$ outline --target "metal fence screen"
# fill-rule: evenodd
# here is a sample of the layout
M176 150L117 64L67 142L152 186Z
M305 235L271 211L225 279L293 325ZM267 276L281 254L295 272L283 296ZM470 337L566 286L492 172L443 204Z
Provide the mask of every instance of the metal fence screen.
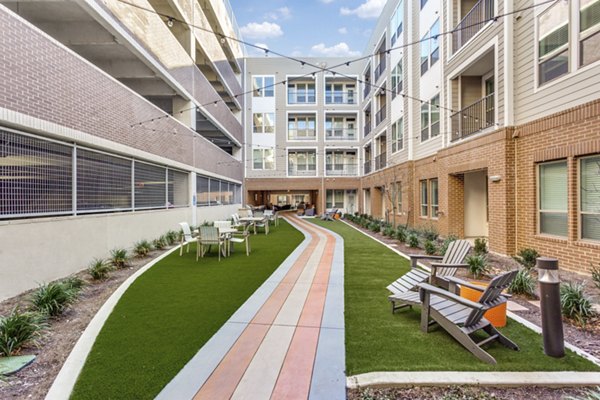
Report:
M105 154L77 148L77 210L82 212L89 211L109 211L128 210L132 208L132 183L131 179L132 169L132 160L125 159Z
M0 129L0 218L10 218L49 214L63 214L72 212L72 147L6 131Z
M135 209L146 208L158 208L166 206L166 170L164 167L138 162L136 161L134 166L135 182Z
M188 184L188 174L183 172L172 170L168 170L168 197L169 207L173 206L176 207L183 207L189 205Z

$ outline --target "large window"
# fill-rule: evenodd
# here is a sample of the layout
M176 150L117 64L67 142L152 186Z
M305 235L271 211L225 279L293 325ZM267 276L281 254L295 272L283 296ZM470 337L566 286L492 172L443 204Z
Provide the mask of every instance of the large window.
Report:
M422 104L421 109L421 141L425 141L429 139L437 136L440 134L439 109L439 94L431 99L428 103Z
M202 176L197 176L196 182L197 200L197 206L210 206L210 197L209 178Z
M400 59L398 63L392 71L391 79L392 91L392 98L394 98L403 91L403 82L402 59Z
M315 104L316 100L315 89L315 83L297 82L289 82L288 85L288 104Z
M580 208L581 238L591 240L600 241L600 156L594 156L581 159L580 164Z
M326 104L355 104L356 100L356 83L333 83L327 82L325 88L326 89L325 94Z
M402 117L393 124L391 128L392 132L392 153L402 150L403 146L403 119Z
M274 121L275 115L274 113L253 113L253 133L274 133L275 123Z
M300 150L298 151L290 151L288 154L288 175L293 176L312 176L316 175L316 151L312 150Z
M222 180L198 175L196 179L197 197L197 206L213 206L235 204L241 204L241 185L239 184Z
M396 212L397 214L401 214L403 210L402 199L402 182L396 182L395 185L394 192L395 190L396 204Z
M540 15L537 20L538 24L538 80L540 85L550 81L568 73L569 67L569 2L563 1L558 1Z
M274 152L274 148L253 148L253 170L271 170L275 169Z
M274 97L275 82L273 76L253 76L253 97Z
M428 189L427 180L421 180L420 183L420 216L423 217L427 217L428 215L429 208L428 207Z
M358 168L356 156L356 150L327 150L325 160L326 176L356 176L358 172Z
M327 190L326 193L326 208L344 208L344 190Z
M565 237L567 236L567 205L568 201L567 196L567 161L554 162L541 164L538 166L539 170L539 233Z
M425 33L420 42L421 70L421 75L424 75L439 59L439 41L438 37L440 33L439 20L438 18L432 26L429 31Z
M136 163L134 171L135 179L135 208L157 208L166 206L166 172L164 167L142 163Z
M327 116L325 122L326 136L326 140L356 140L356 116Z
M189 205L188 174L183 172L172 170L168 170L168 185L167 189L168 197L168 207L183 207Z
M316 118L314 114L301 114L299 115L288 115L288 140L316 140Z
M580 0L580 51L579 62L581 66L600 60L600 0Z
M400 1L390 21L391 44L393 46L399 37L402 32L403 28L403 1Z
M435 179L430 179L429 183L430 185L430 195L431 199L430 210L430 217L433 218L438 218L439 202L438 178Z

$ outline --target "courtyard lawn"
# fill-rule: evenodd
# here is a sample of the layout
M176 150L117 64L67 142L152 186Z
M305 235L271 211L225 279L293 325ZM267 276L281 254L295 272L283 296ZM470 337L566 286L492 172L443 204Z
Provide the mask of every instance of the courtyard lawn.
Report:
M316 224L330 229L344 238L345 271L344 275L345 285L346 372L348 376L375 371L417 371L421 370L438 371L446 370L457 371L600 371L600 367L568 351L566 358L556 359L544 355L541 336L509 318L507 327L500 330L520 346L520 351L516 352L496 343L485 348L499 363L494 367L478 360L441 328L434 328L427 334L420 331L420 308L404 309L392 314L386 286L410 269L408 261L381 244L371 239L344 223L313 220Z
M153 399L161 390L303 240L303 235L282 219L279 225L267 235L261 234L251 236L251 253L248 258L242 248L238 246L234 255L219 262L214 248L209 256L195 262L195 245L190 246L190 252L180 258L178 250L155 265L136 280L125 293L106 322L96 341L73 391L72 399Z

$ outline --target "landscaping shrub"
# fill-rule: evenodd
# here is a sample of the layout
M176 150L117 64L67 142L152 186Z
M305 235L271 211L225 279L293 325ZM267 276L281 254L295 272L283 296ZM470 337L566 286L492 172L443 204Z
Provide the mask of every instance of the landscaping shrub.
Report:
M600 265L596 266L592 265L591 267L591 271L592 279L596 287L600 289Z
M424 226L420 231L420 236L421 236L426 240L432 241L436 241L437 240L439 235L436 228L433 226Z
M88 269L88 272L92 278L92 279L97 280L103 280L107 279L111 270L112 270L111 265L104 260L100 259L94 259Z
M170 230L165 234L165 238L168 245L172 245L176 243L178 240L180 236L179 236L178 232L177 232L173 230Z
M165 248L167 244L165 239L164 236L162 236L158 238L153 240L152 244L153 248L158 249L156 250L161 250Z
M53 317L61 314L77 297L80 288L71 287L71 283L57 282L42 285L33 293L31 298L32 308L40 313Z
M474 244L474 253L477 255L482 255L487 254L488 250L487 249L487 242L485 238L476 238Z
M521 294L531 298L535 298L535 292L536 284L534 279L531 275L529 270L525 268L521 268L518 272L513 281L509 287L509 292L513 294Z
M134 246L133 250L136 255L137 256L141 258L145 257L149 254L152 249L152 245L146 240L142 240L140 241L135 243Z
M600 387L596 387L595 389L590 389L585 392L582 396L570 396L566 398L569 400L600 400Z
M60 282L65 286L65 288L72 290L74 290L78 295L78 292L82 289L85 284L85 283L81 278L74 276L66 278Z
M379 222L373 221L368 224L368 229L374 232L379 232L381 227Z
M123 268L127 266L127 263L129 259L128 253L126 249L119 248L111 250L111 258L110 260L113 266L117 268Z
M395 230L390 226L386 226L383 230L383 234L388 237L393 237L395 233Z
M409 247L414 248L420 247L419 246L419 240L417 234L413 232L412 232L408 234L406 243Z
M405 243L407 240L407 236L406 229L402 226L398 226L395 233L395 238L399 241L403 243Z
M535 249L529 248L524 248L519 250L518 255L513 258L517 261L527 269L529 270L536 266L536 260L540 255Z
M448 235L443 242L443 243L439 249L439 254L443 256L446 252L448 248L450 243L456 240L458 240L458 237L455 235Z
M583 325L585 324L590 317L594 314L591 302L585 295L583 291L584 285L571 282L567 282L560 285L560 295L562 314L567 317L574 320Z
M469 272L475 279L479 279L482 275L488 271L487 259L484 254L473 254L475 255L470 255L465 258L465 262L469 265Z
M15 354L25 345L31 343L35 343L35 339L40 335L40 331L44 329L46 325L43 321L43 316L38 313L32 312L22 312L15 308L7 317L0 317L0 356L10 356Z
M432 240L427 239L424 243L424 249L426 253L426 254L431 255L435 254L437 250L437 246L435 244Z

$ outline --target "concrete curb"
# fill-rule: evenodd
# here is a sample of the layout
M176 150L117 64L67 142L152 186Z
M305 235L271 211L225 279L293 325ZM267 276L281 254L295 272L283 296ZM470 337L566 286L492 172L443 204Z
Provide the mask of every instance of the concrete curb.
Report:
M69 398L80 373L90 352L95 340L107 319L122 296L133 282L141 275L157 263L168 256L172 253L179 250L180 246L176 246L150 262L138 270L120 285L117 289L102 306L90 322L75 345L49 390L45 398L47 400L63 400Z
M365 387L389 387L421 385L426 386L469 385L500 386L512 386L535 385L550 387L579 386L592 386L600 384L600 372L576 372L570 371L548 372L467 372L445 371L404 371L402 372L374 372L347 377L347 388L354 389Z

